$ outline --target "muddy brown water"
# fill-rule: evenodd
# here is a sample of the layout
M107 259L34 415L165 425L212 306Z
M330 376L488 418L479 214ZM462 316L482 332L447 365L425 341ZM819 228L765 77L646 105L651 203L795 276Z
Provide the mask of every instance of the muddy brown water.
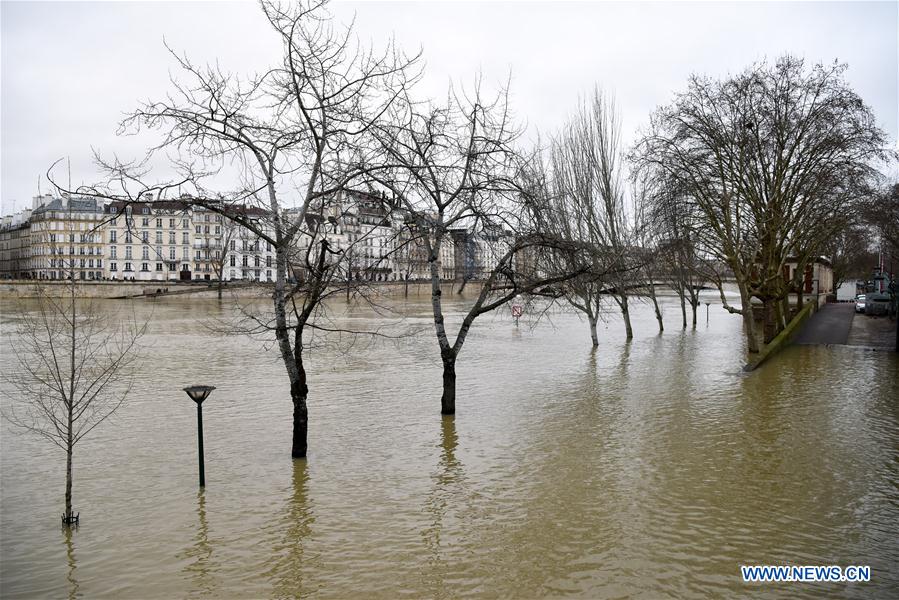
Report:
M423 329L417 337L321 345L310 356L310 454L306 462L289 459L291 402L277 353L262 342L224 335L207 325L234 312L228 301L173 299L132 304L139 317L153 313L146 354L127 405L76 448L74 496L83 524L69 536L60 531L65 455L41 439L13 434L8 423L0 424L0 594L5 598L265 598L578 597L585 598L826 597L890 597L899 586L899 356L847 347L791 347L753 374L742 374L741 320L712 305L709 324L681 332L677 305L664 303L667 331L659 336L649 307L634 308L635 340L625 343L621 323L613 316L600 326L601 348L591 354L586 325L571 315L555 315L534 328L502 311L477 322L458 361L458 414L454 420L439 416L440 367L426 300L386 301L407 318L335 304L334 322L359 329L394 323L392 331ZM751 564L871 565L872 582L864 584L743 584L738 567ZM197 493L196 409L180 388L194 383L218 386L204 405L207 488ZM3 307L2 369L12 368L13 319L8 302ZM449 320L461 319L457 304Z

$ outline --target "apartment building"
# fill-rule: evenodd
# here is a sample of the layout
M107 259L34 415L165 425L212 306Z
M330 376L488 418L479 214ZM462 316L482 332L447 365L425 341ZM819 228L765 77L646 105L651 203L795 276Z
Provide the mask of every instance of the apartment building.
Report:
M104 276L111 280L156 281L191 279L193 231L192 212L188 204L178 201L154 201L133 203L113 202L105 207L104 240L108 250L107 262Z
M7 279L19 279L30 278L30 262L31 258L30 235L30 220L31 209L14 214L5 216L0 221L0 277Z
M270 282L275 280L275 251L270 242L255 233L253 229L259 230L271 239L275 237L272 223L268 216L268 212L257 207L247 206L232 206L227 209L231 216L247 223L252 223L252 228L246 227L229 218L224 218L221 246L224 250L221 256L222 276L226 280L237 280ZM218 246L212 249L212 255L218 258ZM218 226L212 227L217 232ZM220 220L222 215L216 215Z
M103 203L96 199L75 197L52 198L48 196L35 197L36 207L31 211L29 232L30 258L28 270L32 279L63 279L71 277L81 280L101 280L104 276L104 244L102 232L104 213Z

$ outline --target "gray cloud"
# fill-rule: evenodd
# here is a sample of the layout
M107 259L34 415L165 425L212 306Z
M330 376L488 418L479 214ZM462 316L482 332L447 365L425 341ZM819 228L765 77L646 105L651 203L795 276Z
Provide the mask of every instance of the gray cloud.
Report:
M428 68L420 92L443 96L450 82L468 84L479 70L487 82L502 82L511 73L515 110L533 128L548 134L558 127L583 93L596 84L614 93L621 109L625 139L630 139L656 105L669 101L693 71L718 76L738 71L755 60L790 52L814 61L842 60L850 64L848 78L874 111L895 144L897 133L897 22L899 11L895 2L584 3L516 2L342 2L331 6L335 16L347 22L355 13L358 36L380 46L391 34L411 53L422 47ZM70 155L74 183L98 177L91 161L91 148L126 157L138 157L153 137L116 137L117 120L141 99L162 96L168 89L169 72L176 67L163 46L163 39L199 62L215 61L235 72L260 70L278 58L279 46L255 3L246 2L154 3L44 3L0 2L2 25L2 212L25 206L37 191L38 179L55 159Z

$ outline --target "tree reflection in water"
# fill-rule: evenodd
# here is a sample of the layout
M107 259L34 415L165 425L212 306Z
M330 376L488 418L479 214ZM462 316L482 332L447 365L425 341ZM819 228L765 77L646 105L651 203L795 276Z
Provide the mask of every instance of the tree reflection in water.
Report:
M79 585L75 576L75 569L77 568L74 551L74 546L72 538L74 533L78 528L78 524L73 524L75 525L62 527L66 549L67 562L68 568L67 575L68 599L73 600L82 596L78 593Z
M452 566L451 562L443 557L459 550L453 547L461 540L449 540L444 538L444 531L459 531L458 526L447 526L446 521L451 511L457 515L467 507L458 505L464 503L466 496L465 475L462 463L456 457L458 442L454 416L442 416L441 429L441 452L437 470L432 476L433 487L426 499L425 510L430 516L430 524L421 534L428 552L420 575L431 597L445 597L453 592L445 584L445 572Z
M277 598L294 598L307 597L314 592L307 580L307 574L316 570L309 566L311 559L306 550L306 541L310 537L315 517L308 499L308 466L305 459L293 459L292 493L287 500L283 540L273 548L272 556L273 560L272 567L265 573L265 577L274 580L273 596Z

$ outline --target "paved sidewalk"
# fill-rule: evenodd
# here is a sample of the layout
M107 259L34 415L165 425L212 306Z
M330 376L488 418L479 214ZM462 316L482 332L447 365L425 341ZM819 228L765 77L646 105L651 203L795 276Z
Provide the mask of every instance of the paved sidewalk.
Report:
M855 303L830 303L825 305L813 315L804 325L793 340L793 344L812 345L847 344L855 313Z

